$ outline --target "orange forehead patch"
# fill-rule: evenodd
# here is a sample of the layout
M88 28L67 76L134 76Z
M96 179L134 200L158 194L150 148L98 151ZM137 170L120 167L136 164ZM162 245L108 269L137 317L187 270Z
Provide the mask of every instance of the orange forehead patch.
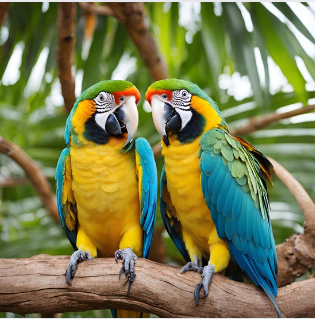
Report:
M116 104L119 104L120 102L119 98L122 96L135 96L136 100L136 104L137 103L139 102L141 97L140 93L136 87L131 87L125 90L112 93L115 99Z
M157 94L159 95L166 94L168 96L167 100L171 100L172 96L172 94L173 92L169 90L160 90L152 89L148 89L146 93L146 99L149 103L151 106L151 102L152 96Z

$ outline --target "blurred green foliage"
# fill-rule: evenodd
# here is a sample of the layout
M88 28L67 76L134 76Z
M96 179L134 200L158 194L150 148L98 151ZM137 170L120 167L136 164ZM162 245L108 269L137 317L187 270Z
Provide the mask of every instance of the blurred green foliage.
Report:
M315 41L313 36L286 2L273 4L290 22L285 22L260 3L208 3L182 4L174 3L146 3L149 26L161 52L167 63L171 77L182 78L196 83L218 103L230 127L237 127L245 123L250 117L276 111L282 107L302 102L301 106L315 101L315 59L307 53L295 34L300 33L314 49ZM57 31L57 3L10 3L8 16L0 31L0 134L5 138L19 145L43 170L54 191L55 187L54 177L56 164L61 151L65 146L63 135L66 118L56 67ZM133 82L143 95L138 107L140 120L137 135L147 138L152 146L159 142L159 136L154 127L150 113L144 102L144 93L152 81L146 68L123 25L111 17L98 16L94 33L91 39L84 41L85 20L81 9L78 5L74 67L78 94L91 85L101 80L119 77ZM46 212L31 185L27 183L13 187L0 189L0 258L28 257L41 253L55 255L72 254L72 249L60 225L56 224ZM315 171L314 118L300 118L285 120L245 137L267 155L277 160L299 180L313 199L315 199ZM301 232L304 219L295 199L275 176L274 187L270 187L271 215L276 243L280 243L296 232ZM0 153L0 183L9 178L25 176L23 171L7 157ZM167 262L176 264L181 258L165 232ZM63 314L63 317L109 317L109 312L105 310ZM288 82L273 88L273 68L279 68ZM297 62L297 56L302 60L310 76L305 76ZM236 91L242 89L242 83L250 87L241 99ZM157 160L158 170L160 174L163 163L163 158ZM314 20L314 14L305 3L299 5L310 11ZM0 317L13 317L11 313L0 313ZM159 214L156 223L162 225Z

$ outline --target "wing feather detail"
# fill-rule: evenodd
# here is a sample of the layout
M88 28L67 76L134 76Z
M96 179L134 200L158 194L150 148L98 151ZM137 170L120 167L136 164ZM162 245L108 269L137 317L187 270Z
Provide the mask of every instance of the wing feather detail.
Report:
M269 215L269 200L264 176L268 176L266 167L262 168L258 158L251 153L248 141L245 147L239 140L234 138L225 131L218 129L212 129L202 135L200 140L201 150L200 154L201 186L207 205L211 212L212 219L216 226L217 232L219 237L228 241L231 258L248 274L255 284L262 287L275 305L279 315L279 311L274 297L277 293L277 285L276 276L278 272L275 245ZM255 153L265 158L258 150L252 147Z
M138 178L140 207L141 213L140 224L143 230L143 257L146 258L148 257L152 242L155 224L157 204L157 170L152 149L149 143L143 138L138 138L135 142L136 164L136 170Z
M57 163L55 179L56 179L56 195L58 211L61 224L71 244L76 251L77 249L76 245L77 227L77 213L76 202L73 194L72 187L72 176L70 158L70 147L66 147L62 152Z

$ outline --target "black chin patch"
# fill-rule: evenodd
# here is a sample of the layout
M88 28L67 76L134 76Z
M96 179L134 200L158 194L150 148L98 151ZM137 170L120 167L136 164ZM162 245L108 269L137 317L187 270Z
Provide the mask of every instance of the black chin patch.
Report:
M93 116L86 121L85 126L85 131L83 135L86 139L91 141L97 144L107 144L109 140L109 134L102 128L97 124L95 120L95 115L97 114L93 114Z
M198 113L192 108L189 110L192 112L192 116L190 120L187 124L181 131L177 132L177 137L181 144L192 142L198 137L202 134L205 124L205 119L202 115Z

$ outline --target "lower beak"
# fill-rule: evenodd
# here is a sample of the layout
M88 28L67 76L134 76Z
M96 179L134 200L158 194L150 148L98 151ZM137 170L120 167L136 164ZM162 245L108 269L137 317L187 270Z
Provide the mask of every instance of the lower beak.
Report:
M126 126L127 132L128 134L125 146L129 144L135 136L137 131L139 118L138 113L137 107L136 100L134 96L130 96L121 108L123 112L123 117L121 120Z
M158 98L154 96L153 95L151 103L152 109L152 115L154 123L155 126L157 130L162 137L163 140L167 147L170 145L166 131L165 127L166 125L166 120L164 114L164 105L165 103Z

